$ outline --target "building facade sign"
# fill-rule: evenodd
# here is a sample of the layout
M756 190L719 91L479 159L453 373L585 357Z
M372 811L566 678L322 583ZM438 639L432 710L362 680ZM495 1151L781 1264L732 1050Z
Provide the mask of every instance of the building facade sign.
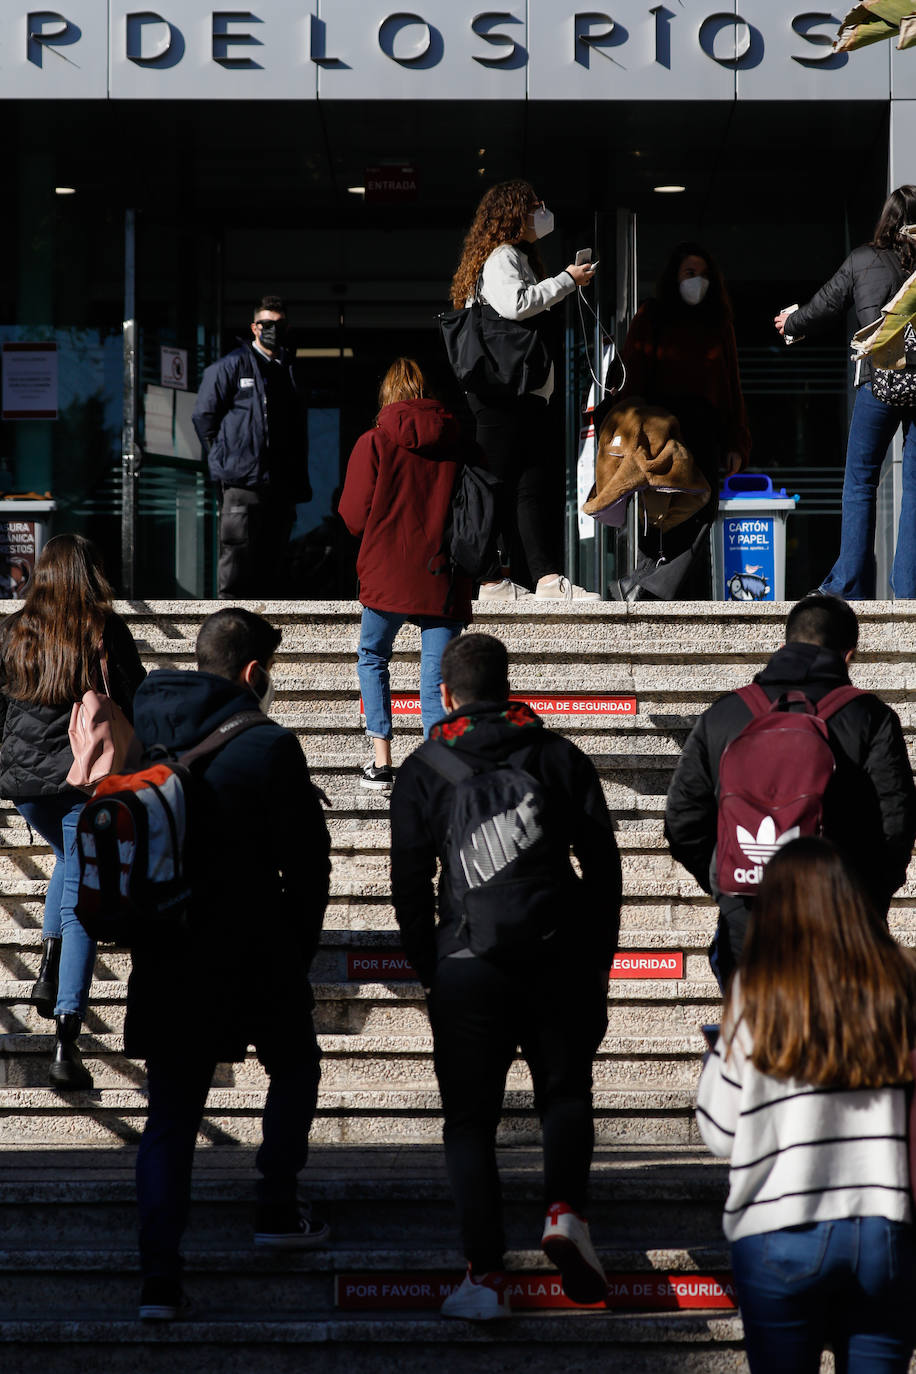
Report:
M408 0L403 10L389 0L249 0L250 8L219 7L210 0L150 0L144 9L133 0L58 0L55 10L4 0L0 17L0 96L7 98L214 99L671 99L888 99L898 79L909 96L916 80L888 43L876 44L852 56L833 54L831 45L845 7L828 8L823 0L593 0L498 0L491 6L461 0Z

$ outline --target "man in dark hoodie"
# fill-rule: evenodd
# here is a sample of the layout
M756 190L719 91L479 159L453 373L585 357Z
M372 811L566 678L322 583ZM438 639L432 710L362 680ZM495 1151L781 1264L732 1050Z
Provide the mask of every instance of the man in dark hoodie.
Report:
M481 1320L509 1315L502 1270L505 1245L495 1143L508 1070L520 1046L532 1073L536 1109L543 1125L545 1224L541 1246L560 1267L567 1296L578 1302L601 1302L606 1292L605 1274L591 1243L585 1215L594 1130L591 1091L593 1058L606 1030L608 975L617 944L622 888L620 858L600 782L592 762L570 742L549 731L526 704L509 701L508 658L504 644L490 635L472 634L451 641L442 655L442 703L447 715L431 731L431 740L495 780L500 764L509 760L537 778L547 804L541 828L568 869L564 900L557 904L555 930L539 943L480 957L471 952L465 908L457 908L450 880L448 842L455 786L423 759L432 757L429 742L409 756L400 770L392 796L392 896L405 950L427 992L436 1070L445 1116L444 1141L449 1177L459 1216L468 1269L462 1286L444 1302L443 1315ZM502 813L479 829L496 826L509 864L513 815ZM437 925L434 880L437 860L441 860ZM580 880L568 865L570 847L581 864Z
M293 732L270 721L238 735L194 765L195 789L188 838L194 892L185 935L133 950L125 1027L126 1054L147 1060L149 1112L137 1159L143 1320L170 1320L182 1310L180 1241L188 1216L194 1148L216 1064L243 1060L251 1043L269 1077L259 1152L255 1244L272 1250L321 1245L329 1229L299 1211L296 1177L305 1163L320 1074L308 971L318 944L329 890L329 835L302 750ZM149 674L134 702L134 728L148 750L159 745L171 755L183 754L240 711L268 710L273 694L269 670L282 635L264 619L247 610L226 608L205 619L196 644L198 671L161 670Z
M874 695L864 693L847 703L827 721L828 737L836 758L836 770L824 796L824 832L856 870L879 912L886 917L892 895L904 882L916 831L916 793L900 722L895 712ZM715 857L718 817L717 790L720 762L725 749L752 720L750 708L732 692L717 701L701 715L686 742L667 795L664 831L673 855L718 902L720 914L716 936L710 951L710 962L722 989L739 960L750 916L750 905L745 899L720 893L716 884ZM789 691L800 692L814 704L839 687L849 685L848 667L858 644L858 620L850 605L837 597L813 595L797 603L787 619L784 644L755 678L773 702Z
M280 595L279 570L294 522L296 503L310 501L311 493L307 469L308 435L306 400L297 383L292 358L284 346L287 328L286 306L281 298L268 294L254 307L250 338L204 371L192 419L207 456L210 475L221 489L219 540L218 593L224 599Z

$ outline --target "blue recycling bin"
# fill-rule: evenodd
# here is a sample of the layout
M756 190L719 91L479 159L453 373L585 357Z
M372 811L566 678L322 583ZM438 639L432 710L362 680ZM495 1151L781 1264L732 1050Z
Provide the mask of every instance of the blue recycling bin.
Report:
M768 476L758 473L738 473L727 478L720 494L719 511L712 539L713 595L715 599L742 601L783 601L785 597L785 526L788 515L796 508L798 496L788 496L784 488L777 491Z

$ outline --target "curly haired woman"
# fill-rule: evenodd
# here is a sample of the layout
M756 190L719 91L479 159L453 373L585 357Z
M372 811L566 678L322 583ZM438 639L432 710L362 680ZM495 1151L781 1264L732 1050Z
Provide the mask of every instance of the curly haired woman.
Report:
M480 598L512 601L531 593L509 577L513 544L520 544L539 597L565 600L598 598L559 574L560 561L549 516L548 482L550 457L546 410L555 382L552 362L545 382L536 389L516 397L493 399L467 393L476 424L476 437L492 472L503 481L500 545L504 562L501 578L481 584ZM595 267L571 265L556 276L547 277L535 243L553 230L554 218L526 181L514 180L495 185L483 195L466 238L450 291L455 307L469 306L477 296L504 318L515 321L537 320L556 303L592 279Z

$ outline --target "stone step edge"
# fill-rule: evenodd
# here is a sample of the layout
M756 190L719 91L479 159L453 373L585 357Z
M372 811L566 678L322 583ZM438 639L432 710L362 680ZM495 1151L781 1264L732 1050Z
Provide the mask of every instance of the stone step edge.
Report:
M49 1088L0 1087L0 1112L7 1114L39 1112L63 1117L80 1114L90 1107L96 1113L118 1111L145 1112L148 1097L144 1090L119 1087L61 1093ZM376 1116L410 1114L440 1114L441 1106L438 1093L430 1088L396 1089L370 1087L320 1090L317 1116L352 1112ZM695 1089L648 1087L635 1083L594 1090L593 1099L596 1112L629 1110L692 1113L695 1101ZM252 1113L261 1111L266 1093L264 1089L216 1087L207 1096L206 1115ZM533 1093L523 1089L511 1089L506 1092L503 1105L503 1117L519 1113L529 1116L533 1111Z
M643 994L646 1001L656 1001L662 993L678 1003L695 1000L703 1003L713 1000L721 1002L721 994L711 974L708 981L698 982L684 980L644 979L611 979L610 1001L631 1001ZM390 982L324 982L311 984L316 1001L338 1001L419 1002L424 1001L419 983L394 980ZM90 989L90 1014L93 1002L104 1004L126 1001L127 983L122 980L93 980ZM29 1004L33 979L0 982L0 1001Z
M194 1249L192 1232L183 1250L187 1270L204 1274L242 1271L334 1274L365 1270L377 1272L413 1270L424 1271L462 1270L463 1263L457 1248L419 1246L393 1248L367 1245L342 1249L326 1248L300 1252L263 1252L250 1245L245 1248ZM19 1249L12 1247L0 1250L0 1272L67 1272L77 1268L95 1272L139 1272L139 1257L135 1246L103 1249L74 1247ZM649 1274L674 1270L685 1274L730 1267L728 1248L724 1241L719 1245L645 1249L620 1247L595 1243L597 1252L607 1272L639 1271ZM508 1272L557 1272L541 1250L509 1250L505 1256Z
M318 1035L319 1045L325 1055L346 1057L357 1054L363 1057L429 1056L433 1050L433 1039L427 1035ZM619 1057L661 1058L693 1056L706 1050L706 1043L700 1032L693 1036L612 1036L604 1038L597 1052L597 1058ZM28 1033L0 1033L0 1058L7 1056L51 1053L55 1039L53 1031ZM124 1055L122 1047L123 1038L116 1034L98 1034L86 1031L80 1035L79 1045L83 1058L115 1056L133 1064L140 1064L144 1061ZM244 1062L255 1062L257 1056L250 1051Z
M719 1350L743 1341L741 1322L736 1313L717 1311L622 1313L586 1309L513 1316L499 1332L481 1331L478 1323L450 1322L435 1315L387 1317L379 1312L330 1318L324 1313L310 1320L241 1320L233 1318L159 1323L153 1335L140 1321L94 1320L0 1320L0 1348L4 1345L195 1345L199 1346L285 1344L403 1343L440 1345L536 1342L548 1339L554 1350L565 1327L575 1331L575 1342L654 1345L675 1342L710 1345Z

